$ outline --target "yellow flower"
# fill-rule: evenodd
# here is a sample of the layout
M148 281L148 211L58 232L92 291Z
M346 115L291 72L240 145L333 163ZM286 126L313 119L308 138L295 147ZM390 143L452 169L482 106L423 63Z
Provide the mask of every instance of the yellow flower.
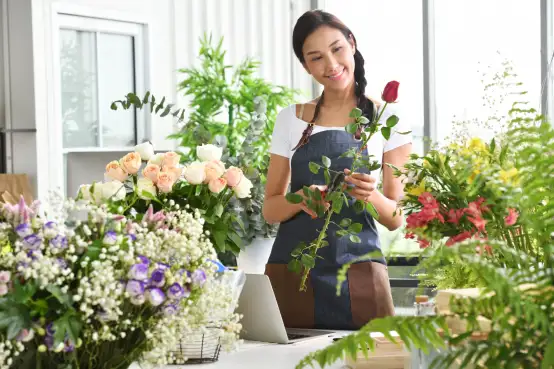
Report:
M420 182L419 186L415 186L411 188L408 190L407 191L408 194L419 197L422 193L427 192L427 190L425 186L426 184L424 179Z
M487 147L483 141L479 138L471 138L468 143L468 149L471 151L478 152L482 152L487 150Z
M508 170L501 170L499 174L499 177L502 182L506 184L513 184L517 183L517 176L518 172L517 168L512 168Z

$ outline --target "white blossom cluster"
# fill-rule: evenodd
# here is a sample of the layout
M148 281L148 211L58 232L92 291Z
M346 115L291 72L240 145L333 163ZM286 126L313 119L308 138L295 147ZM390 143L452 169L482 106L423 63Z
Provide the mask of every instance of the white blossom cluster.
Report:
M4 340L6 341L0 342L0 369L10 369L12 365L15 358L24 350L24 345L20 342L12 342L8 340Z

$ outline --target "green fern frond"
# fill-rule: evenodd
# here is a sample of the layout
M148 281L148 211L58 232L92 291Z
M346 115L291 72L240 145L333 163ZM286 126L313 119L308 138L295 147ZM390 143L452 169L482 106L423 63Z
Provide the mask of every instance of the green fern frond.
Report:
M127 110L133 107L140 110L146 105L150 105L150 111L155 114L161 113L158 116L163 117L170 115L176 118L179 123L183 121L185 110L183 109L176 109L172 110L175 104L166 104L164 96L158 103L155 97L148 90L142 98L133 93L128 93L124 100L119 100L112 102L111 107L112 110L118 110L118 104L122 109Z

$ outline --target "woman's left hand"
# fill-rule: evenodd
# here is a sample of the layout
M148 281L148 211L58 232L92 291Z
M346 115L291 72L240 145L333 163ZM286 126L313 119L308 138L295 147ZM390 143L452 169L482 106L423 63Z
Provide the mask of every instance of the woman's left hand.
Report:
M347 191L355 198L364 202L368 202L371 195L375 189L376 183L376 178L368 174L360 173L351 173L351 170L345 169L344 171L346 175L345 182L355 185Z

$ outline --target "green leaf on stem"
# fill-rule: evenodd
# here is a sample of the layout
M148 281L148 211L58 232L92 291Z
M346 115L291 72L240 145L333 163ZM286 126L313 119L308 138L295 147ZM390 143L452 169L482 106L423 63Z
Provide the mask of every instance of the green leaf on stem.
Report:
M358 214L362 213L365 207L365 205L361 200L357 200L354 204L354 211Z
M350 235L350 241L354 243L361 243L361 240L359 236L355 235Z
M97 260L98 260L100 254L103 247L103 244L101 239L96 239L98 240L93 241L93 243L88 246L86 251L84 255L83 256L89 258L91 262Z
M351 233L356 233L356 234L361 232L363 227L362 224L358 223L354 223L349 226L348 231Z
M371 202L368 202L366 206L366 209L369 214L376 220L378 220L379 219L379 215L376 208L375 207Z
M222 213L223 215L224 208L222 204L221 203L217 203L215 206L214 211L214 215L217 217L221 217Z
M387 140L390 138L391 132L391 128L389 127L382 127L381 130L381 132L384 138Z
M54 334L54 345L56 346L60 343L64 342L66 335L73 344L76 344L82 329L82 323L79 318L77 314L74 310L68 310L62 317L54 321L53 327L55 331Z
M331 160L326 156L322 156L322 162L324 166L324 167L329 168L331 165Z
M489 149L492 154L494 154L496 146L496 143L494 137L491 141Z
M315 260L312 256L307 254L303 254L301 258L301 263L307 268L313 268L315 265Z
M299 194L293 193L288 193L286 196L286 200L290 203L295 204L299 204L303 202L304 201L304 197Z
M201 194L202 190L202 186L201 185L197 185L195 189L195 196L197 197Z
M339 214L341 212L343 205L343 201L339 200L335 200L332 204L332 210L337 214Z
M289 271L296 273L300 273L301 271L302 266L301 262L297 259L292 259L288 264L287 266Z
M330 173L328 169L327 168L324 172L325 183L328 185L331 182Z
M348 231L344 230L340 230L336 232L336 235L339 237L343 237L349 234Z
M358 124L356 123L349 123L345 128L346 131L351 134L355 134L357 132L358 128Z
M387 120L386 122L386 126L391 128L395 126L399 122L399 118L395 115L391 115Z
M312 162L309 163L309 168L312 173L314 174L318 174L319 170L322 167L319 164Z
M362 116L362 110L358 108L353 108L349 114L349 117L354 118L358 118Z
M304 242L300 242L297 247L291 252L291 256L296 257L300 256L305 248L306 248L306 244Z
M357 123L364 125L367 125L369 123L369 119L367 117L363 116L360 117L356 119Z
M60 287L55 285L48 285L46 288L47 291L51 293L51 295L55 297L59 302L67 307L71 307L73 303L73 301L70 295L66 293L62 292Z
M241 237L235 232L231 232L228 234L228 238L240 249L242 249L243 245L243 242Z
M211 233L215 242L215 246L217 247L218 251L223 252L225 251L225 246L226 242L225 242L227 237L225 232L221 230L217 230Z
M19 279L16 278L14 281L14 289L13 298L16 303L24 304L34 295L37 290L36 284L32 281L28 281L24 284L20 283Z
M341 220L340 225L341 227L346 228L350 226L352 224L352 220L348 218L345 218Z

